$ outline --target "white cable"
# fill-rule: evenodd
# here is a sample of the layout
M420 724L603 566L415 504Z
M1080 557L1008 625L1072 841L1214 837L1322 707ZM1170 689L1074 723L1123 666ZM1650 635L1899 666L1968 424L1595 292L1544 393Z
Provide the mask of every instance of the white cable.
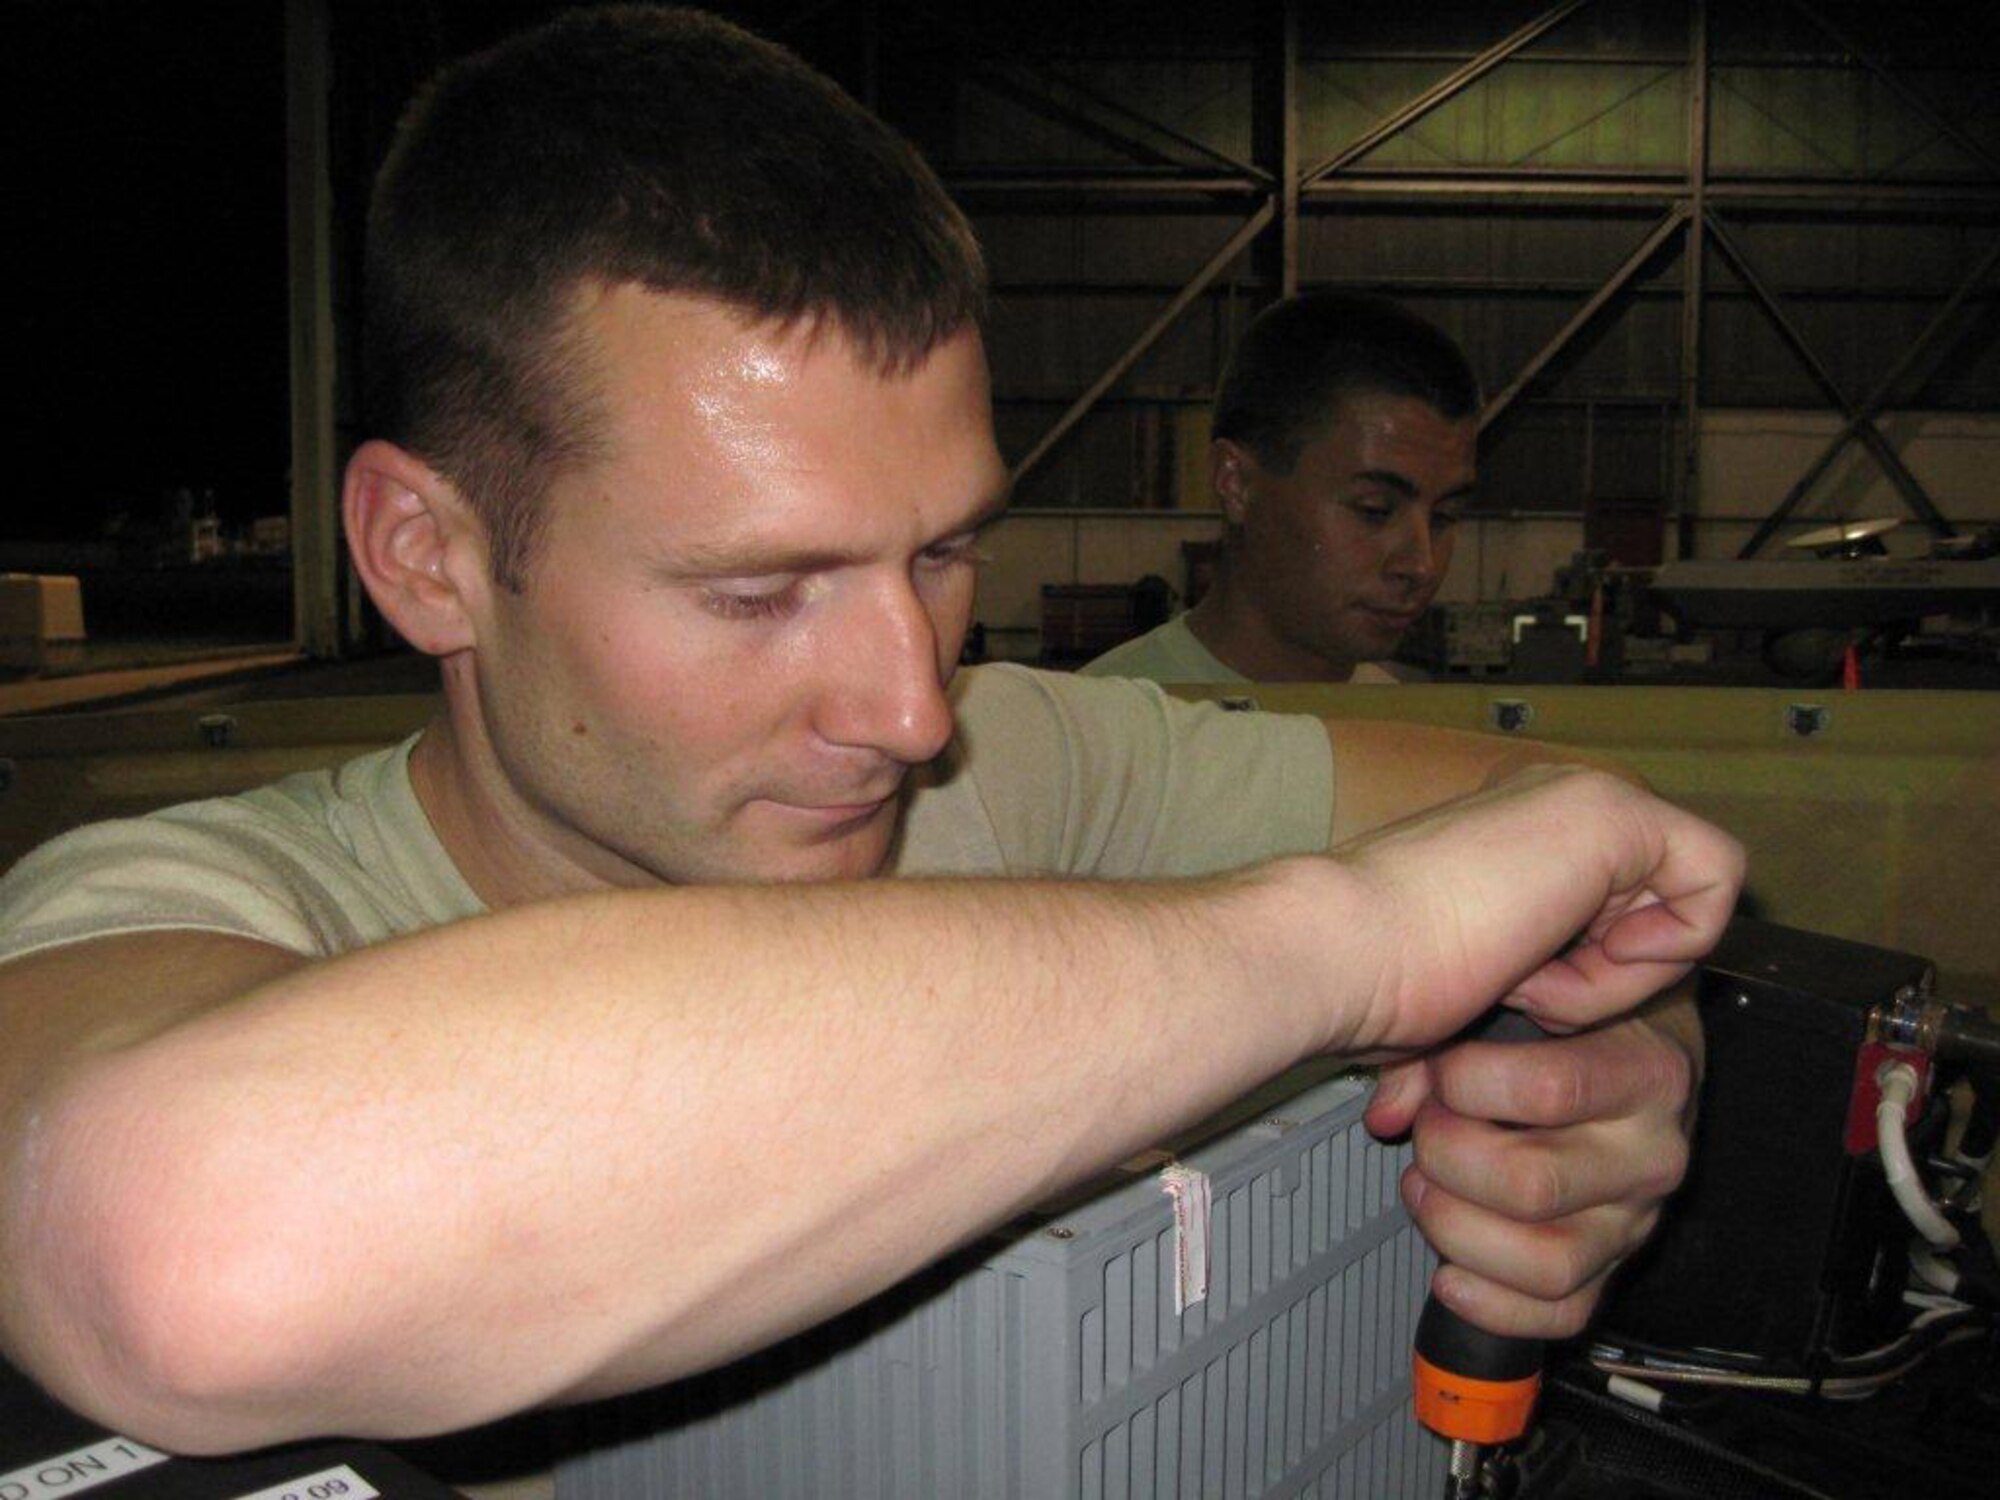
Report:
M1930 1253L1928 1247L1921 1247L1913 1241L1910 1250L1910 1268L1913 1275L1928 1287L1948 1295L1957 1293L1960 1279L1956 1269L1938 1257Z
M1906 1107L1917 1091L1919 1082L1916 1070L1906 1063L1887 1063L1876 1075L1882 1093L1876 1111L1879 1147L1889 1188L1915 1229L1938 1249L1954 1249L1961 1243L1959 1233L1942 1215L1928 1197L1912 1159L1905 1134L1904 1117Z
M1802 1377L1752 1374L1730 1370L1684 1366L1668 1367L1649 1361L1635 1364L1593 1352L1589 1363L1608 1377L1628 1377L1654 1384L1687 1385L1769 1391L1818 1396L1832 1400L1860 1400L1909 1373L1939 1348L1974 1338L1985 1338L1990 1330L1984 1324L1954 1329L1942 1334L1933 1347L1921 1349L1896 1366L1864 1375L1846 1375L1817 1379Z
M1941 1293L1905 1290L1901 1299L1905 1305L1918 1309L1947 1312L1969 1311L1975 1305Z
M1623 1375L1610 1375L1607 1379L1607 1394L1657 1415L1663 1410L1665 1403L1664 1393L1654 1387Z

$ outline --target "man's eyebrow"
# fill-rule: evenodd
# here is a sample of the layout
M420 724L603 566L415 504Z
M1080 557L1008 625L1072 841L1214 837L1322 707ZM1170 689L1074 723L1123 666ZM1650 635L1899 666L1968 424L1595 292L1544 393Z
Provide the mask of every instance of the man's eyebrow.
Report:
M1389 489L1406 498L1414 498L1418 493L1418 486L1405 476L1395 471L1375 469L1354 471L1352 479L1358 483L1374 485Z
M694 543L678 549L660 570L673 576L693 578L740 576L745 577L826 571L861 561L859 553L837 548L799 548L748 541L735 542L725 541Z
M1011 505L1014 495L1014 480L1010 474L1006 481L988 495L959 530L963 532L979 531L999 520Z
M831 570L865 561L865 554L852 549L820 547L801 548L749 538L723 539L686 543L669 559L663 559L660 571L672 576L687 578L754 577L767 575L804 574ZM979 531L999 518L1012 499L1011 483L992 493L962 525L945 534L946 538Z
M1377 485L1391 490L1403 498L1414 498L1419 494L1418 486L1407 477L1395 471L1372 469L1354 472L1352 479L1359 483ZM1477 489L1476 482L1469 481L1437 497L1436 503L1465 500L1475 495Z

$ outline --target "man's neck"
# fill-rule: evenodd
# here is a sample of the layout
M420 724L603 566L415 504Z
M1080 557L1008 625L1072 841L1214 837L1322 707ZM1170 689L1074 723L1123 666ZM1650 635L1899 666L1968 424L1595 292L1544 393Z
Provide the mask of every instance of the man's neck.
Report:
M619 860L616 868L599 868L550 837L546 821L533 813L514 793L467 697L470 682L452 683L454 668L469 677L470 665L451 657L440 663L445 682L446 710L425 729L409 759L412 790L444 849L475 894L492 910L594 890L655 884L651 876ZM612 857L592 848L604 860Z
M1186 624L1196 639L1222 663L1250 680L1266 682L1311 681L1338 683L1350 681L1358 663L1334 661L1297 646L1279 635L1269 622L1231 582L1226 569L1217 578L1210 592L1187 613Z

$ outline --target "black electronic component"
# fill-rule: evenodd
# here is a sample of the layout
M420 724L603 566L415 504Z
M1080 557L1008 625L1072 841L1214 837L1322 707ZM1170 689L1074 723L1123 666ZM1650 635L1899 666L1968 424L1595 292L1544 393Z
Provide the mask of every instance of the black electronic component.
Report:
M48 1500L98 1489L108 1500L255 1500L266 1495L302 1500L462 1500L461 1492L430 1477L396 1454L369 1442L342 1440L296 1444L223 1458L178 1458L112 1432L60 1406L7 1364L0 1362L0 1500Z
M1909 1320L1900 1298L1906 1283L1908 1224L1891 1196L1875 1151L1850 1151L1847 1130L1872 1013L1929 990L1931 966L1915 956L1739 918L1707 963L1700 982L1700 1009L1708 1040L1708 1065L1689 1176L1656 1239L1615 1284L1597 1323L1599 1340L1739 1357L1767 1368L1815 1376L1830 1359L1860 1354L1892 1341Z

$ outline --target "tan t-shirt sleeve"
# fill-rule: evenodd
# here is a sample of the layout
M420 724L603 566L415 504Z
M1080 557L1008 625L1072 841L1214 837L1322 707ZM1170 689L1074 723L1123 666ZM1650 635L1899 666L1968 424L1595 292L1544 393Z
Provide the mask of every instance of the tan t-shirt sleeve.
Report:
M1050 874L1123 878L1202 874L1325 847L1333 796L1331 757L1323 726L1316 718L1235 712L1173 700L1152 684L991 666L962 672L954 693L960 724L955 746L913 797L897 870L906 874L965 873Z

